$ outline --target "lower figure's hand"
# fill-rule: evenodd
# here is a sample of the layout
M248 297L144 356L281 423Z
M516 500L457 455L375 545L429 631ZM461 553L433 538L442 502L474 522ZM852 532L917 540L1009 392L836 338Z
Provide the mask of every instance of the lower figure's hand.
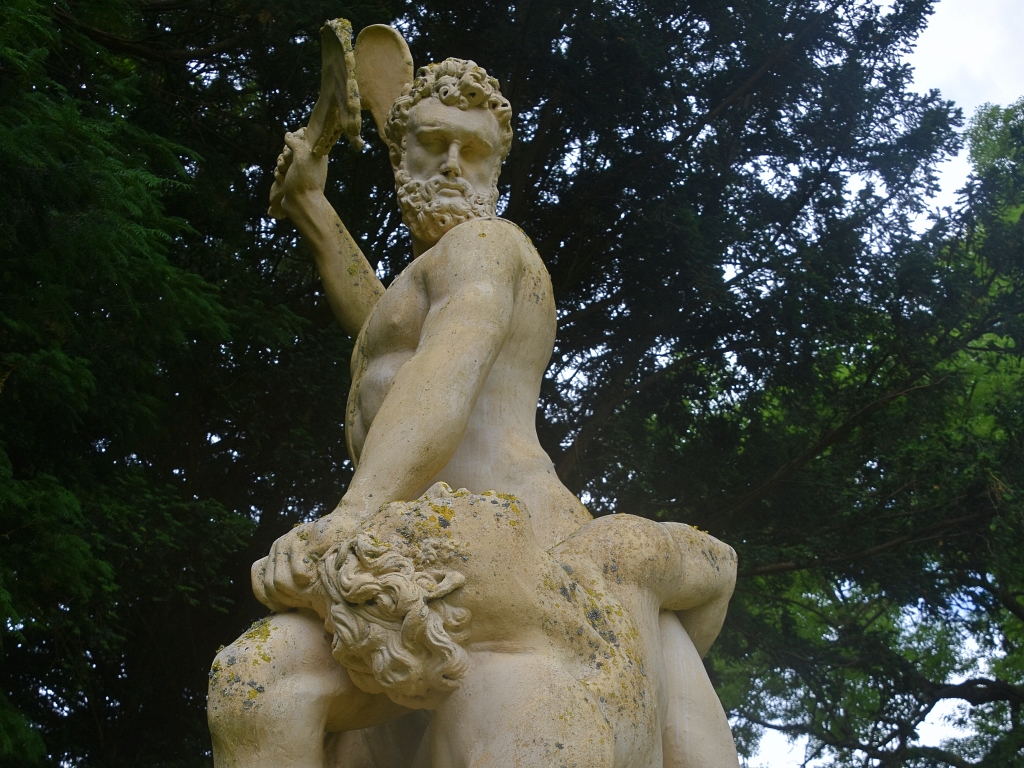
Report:
M316 586L317 564L325 552L332 546L352 536L367 515L342 503L334 512L318 520L297 526L274 542L268 556L253 563L251 575L253 591L258 600L279 613L289 608L311 608L319 612L323 598Z

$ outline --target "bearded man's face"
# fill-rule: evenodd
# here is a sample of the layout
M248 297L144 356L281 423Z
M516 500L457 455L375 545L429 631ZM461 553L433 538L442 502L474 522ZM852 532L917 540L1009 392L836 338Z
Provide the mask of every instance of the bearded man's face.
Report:
M403 164L395 173L398 198L403 220L415 237L426 243L435 243L448 231L458 224L470 219L495 215L497 193L496 186L491 194L480 194L463 178L450 179L438 174L425 181L412 178Z
M494 215L498 195L496 184L500 161L500 130L494 116L486 109L474 108L466 110L444 105L434 97L418 102L410 111L401 163L395 172L399 203L404 221L415 238L430 246L456 225L472 218Z

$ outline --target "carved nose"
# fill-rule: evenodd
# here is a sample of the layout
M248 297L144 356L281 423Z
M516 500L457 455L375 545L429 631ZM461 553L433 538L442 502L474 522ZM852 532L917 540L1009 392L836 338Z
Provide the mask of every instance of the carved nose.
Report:
M453 142L449 147L446 159L440 170L442 174L450 178L458 178L461 174L461 169L459 159L460 148L457 142Z

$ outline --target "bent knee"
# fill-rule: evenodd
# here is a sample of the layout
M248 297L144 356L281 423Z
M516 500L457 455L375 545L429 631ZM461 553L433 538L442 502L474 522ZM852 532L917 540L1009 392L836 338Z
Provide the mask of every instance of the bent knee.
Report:
M330 637L326 633L320 620L312 612L291 612L272 615L257 622L237 639L219 651L212 665L209 677L208 709L211 727L222 718L244 715L251 717L284 698L300 697L311 704L324 701L340 694L351 685L344 670L331 655Z
M318 618L309 611L273 615L256 623L238 639L218 652L210 671L208 705L208 719L213 745L214 763L220 768L265 768L281 765L281 755L287 756L289 766L322 765L324 728L334 699L341 697L351 684L346 672L332 657L329 638Z

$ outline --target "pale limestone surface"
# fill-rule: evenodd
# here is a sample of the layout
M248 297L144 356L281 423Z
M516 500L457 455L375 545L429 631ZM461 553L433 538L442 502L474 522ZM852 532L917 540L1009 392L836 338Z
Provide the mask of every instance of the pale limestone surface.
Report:
M351 38L352 31L350 23L344 19L334 19L326 23L321 30L322 69L321 80L321 94L316 103L308 122L307 133L315 154L320 157L326 155L343 134L358 150L364 146L359 134L361 122L361 102L357 80L353 75L356 64Z
M406 85L412 82L414 70L412 57L405 40L394 28L378 24L366 27L359 33L354 49L354 61L356 68L356 79L363 109L370 111L378 128L379 135L384 139L384 126L391 107L402 93Z
M618 514L592 521L547 552L538 544L526 506L514 496L489 492L477 496L439 483L415 502L386 504L349 540L331 548L319 564L318 584L329 596L326 625L333 634L333 652L360 690L384 694L404 707L434 709L430 730L430 764L436 768L463 766L660 766L668 695L659 621L663 611L677 611L693 637L710 642L720 629L734 585L736 560L733 549L689 526ZM705 754L705 764L720 764L726 756Z
M451 60L423 69L378 127L388 143L404 220L411 229L415 259L386 291L325 197L326 157L317 156L303 130L288 135L276 170L271 209L291 218L314 254L328 300L342 326L357 338L346 424L351 456L358 463L350 487L334 512L277 540L268 557L253 565L253 587L258 598L277 612L219 653L211 678L209 710L216 766L412 766L426 768L439 728L421 740L427 721L381 693L366 693L357 688L333 659L318 616L327 617L332 603L316 575L326 552L349 539L384 503L417 498L439 480L478 493L495 488L518 497L532 512L531 527L541 552L567 539L592 519L578 499L562 485L537 439L535 425L537 396L555 337L555 311L548 274L529 238L511 223L494 217L497 176L511 140L511 110L496 81L471 62ZM658 710L665 766L736 766L738 762L725 716L699 660L717 634L666 612L647 632L656 656L661 697ZM390 37L378 32L377 64L386 83L412 63ZM500 698L528 694L473 675L474 685Z

